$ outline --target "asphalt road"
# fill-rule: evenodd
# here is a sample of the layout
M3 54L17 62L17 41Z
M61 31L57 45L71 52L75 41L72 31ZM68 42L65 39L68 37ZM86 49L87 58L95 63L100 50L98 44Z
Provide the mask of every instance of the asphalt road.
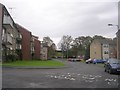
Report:
M7 68L3 68L2 75L2 87L5 88L118 88L118 75L113 74L111 75L105 72L104 73L104 69L103 65L99 64L86 64L82 62L71 62L61 60L69 67L57 69L23 69Z

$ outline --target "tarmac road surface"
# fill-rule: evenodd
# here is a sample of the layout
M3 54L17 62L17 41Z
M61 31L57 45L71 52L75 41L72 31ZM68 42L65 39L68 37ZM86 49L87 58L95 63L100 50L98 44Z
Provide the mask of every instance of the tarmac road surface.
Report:
M7 68L3 68L2 77L2 87L5 88L118 88L118 75L114 74L111 75L105 72L104 73L104 69L103 65L99 64L86 64L82 62L71 62L63 60L58 60L65 63L67 67L63 68L51 69L25 69Z

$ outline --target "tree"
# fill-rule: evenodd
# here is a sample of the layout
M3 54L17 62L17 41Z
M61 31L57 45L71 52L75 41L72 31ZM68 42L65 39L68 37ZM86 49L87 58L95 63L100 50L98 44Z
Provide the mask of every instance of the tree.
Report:
M84 59L86 60L90 58L90 44L86 47L85 52L85 54Z
M52 45L48 47L48 58L52 58L55 57L56 53L56 45L53 43Z
M94 37L93 35L93 40L96 39L107 39L105 37L97 35L95 35Z
M90 52L88 51L86 51L90 49L87 49L91 43L92 42L92 38L89 36L84 37L86 36L81 36L79 37L78 37L73 40L72 47L71 51L74 56L85 55L86 52Z
M51 46L53 44L53 40L49 39L51 38L47 36L48 37L43 37L43 44L47 46Z
M71 36L67 35L66 36L64 35L60 41L58 45L59 49L61 49L63 53L66 57L67 58L68 58L68 54L69 52L68 51L71 47L71 43L73 40Z
M76 57L78 54L83 54L84 49L83 45L85 38L86 37L83 36L76 38L73 40L72 46L72 50L74 53Z

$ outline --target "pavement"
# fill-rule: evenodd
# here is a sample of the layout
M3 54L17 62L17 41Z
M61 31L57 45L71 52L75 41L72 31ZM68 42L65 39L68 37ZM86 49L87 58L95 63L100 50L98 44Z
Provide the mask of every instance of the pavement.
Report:
M104 68L102 64L86 64L82 62L71 62L63 60L58 60L64 63L68 67L66 68L59 68L53 69L55 68L47 69L42 68L40 69L27 69L23 68L19 69L15 68L4 68L3 66L2 72L3 76L2 77L3 82L2 83L2 87L5 88L118 88L119 83L118 82L118 75L114 74L109 74L105 72L104 73Z

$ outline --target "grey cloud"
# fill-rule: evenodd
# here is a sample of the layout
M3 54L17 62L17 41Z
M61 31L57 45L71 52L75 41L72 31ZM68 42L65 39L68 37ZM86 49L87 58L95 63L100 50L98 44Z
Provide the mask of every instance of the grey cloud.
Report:
M83 35L88 35L92 36L96 34L99 34L105 36L109 36L113 37L111 33L115 33L116 30L112 30L117 28L111 28L107 26L108 23L112 23L117 24L117 11L118 5L117 7L117 2L80 2L80 0L36 0L38 1L30 0L16 0L8 1L10 0L6 0L1 2L7 6L8 7L15 7L11 13L17 23L19 23L32 32L41 38L45 36L49 36L52 38L54 38L55 42L58 42L58 39L64 35L70 35L74 37L77 37ZM119 0L115 0L117 1Z

